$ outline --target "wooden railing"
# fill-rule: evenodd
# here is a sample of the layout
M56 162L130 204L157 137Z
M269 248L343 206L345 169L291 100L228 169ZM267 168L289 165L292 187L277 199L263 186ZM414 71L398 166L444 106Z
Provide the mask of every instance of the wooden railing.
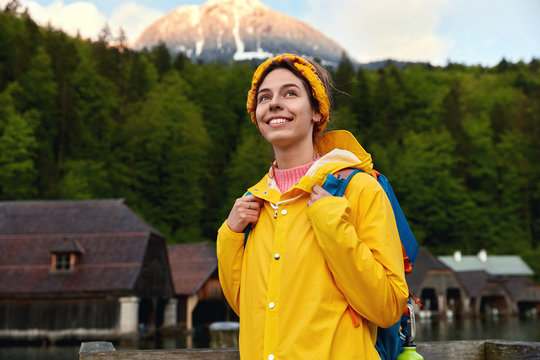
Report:
M462 341L428 342L418 344L417 351L427 360L431 359L444 360L504 360L540 359L540 342L520 342L496 340L482 340L480 341ZM240 360L238 349L193 349L171 350L142 350L116 351L111 343L98 342L82 343L79 355L79 360L177 360Z

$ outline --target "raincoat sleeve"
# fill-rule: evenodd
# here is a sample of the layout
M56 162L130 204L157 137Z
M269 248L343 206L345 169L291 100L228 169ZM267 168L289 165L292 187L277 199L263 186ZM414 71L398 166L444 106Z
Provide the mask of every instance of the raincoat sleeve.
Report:
M217 251L219 278L223 292L227 300L234 311L239 317L239 298L241 278L242 265L244 250L244 233L234 233L229 227L225 221L218 231L217 244Z
M380 327L389 327L395 324L403 314L408 298L408 290L405 278L401 245L391 206L383 189L372 177L366 174L358 174L349 183L344 197L329 196L318 200L308 208L308 214L318 242L324 254L325 259L337 285L344 295L351 307L360 315Z

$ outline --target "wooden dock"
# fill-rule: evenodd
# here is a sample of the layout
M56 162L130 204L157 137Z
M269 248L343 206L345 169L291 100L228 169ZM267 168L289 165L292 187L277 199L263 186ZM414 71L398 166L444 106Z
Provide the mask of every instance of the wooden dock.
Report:
M456 341L434 342L425 342L418 344L417 351L427 360L431 359L444 360L505 360L540 359L540 342L523 342L496 340L481 340L477 341ZM142 350L116 351L111 343L101 342L82 343L79 355L79 360L186 360L240 360L238 349L190 349L168 350Z

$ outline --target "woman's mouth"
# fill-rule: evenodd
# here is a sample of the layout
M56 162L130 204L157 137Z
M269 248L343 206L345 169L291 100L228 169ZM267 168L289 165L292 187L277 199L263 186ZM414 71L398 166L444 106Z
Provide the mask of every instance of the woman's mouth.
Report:
M267 123L268 125L273 126L277 126L287 122L290 122L291 120L286 118L280 117L274 117L276 118L271 118Z

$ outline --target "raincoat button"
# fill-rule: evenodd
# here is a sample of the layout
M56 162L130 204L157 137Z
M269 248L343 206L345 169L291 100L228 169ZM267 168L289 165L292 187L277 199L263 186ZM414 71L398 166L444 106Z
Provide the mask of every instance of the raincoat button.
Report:
M275 358L273 354L269 354L271 355L268 355L268 360L274 360Z
M275 306L274 302L270 302L269 304L269 308L272 309L275 307Z
M267 191L265 191L264 194L265 196L267 193Z
M284 208L281 212L282 215L286 215L287 214L287 210L285 209Z
M274 256L275 260L279 260L280 258L280 256L277 252Z

